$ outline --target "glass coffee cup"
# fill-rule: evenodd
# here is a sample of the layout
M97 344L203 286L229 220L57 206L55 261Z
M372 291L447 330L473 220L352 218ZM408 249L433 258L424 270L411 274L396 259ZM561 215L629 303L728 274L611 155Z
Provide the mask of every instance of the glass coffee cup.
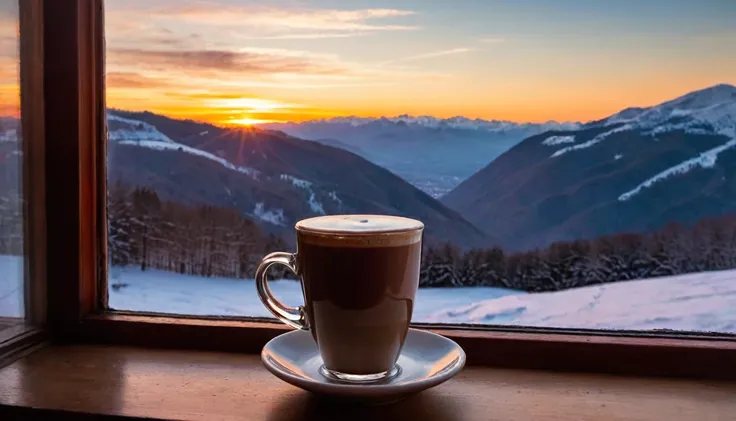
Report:
M297 253L276 252L263 257L256 273L256 282L259 295L265 306L279 319L290 326L311 332L324 362L321 373L332 380L361 383L385 380L398 374L400 370L396 363L407 335L418 285L424 225L420 221L401 217L377 215L334 215L306 219L296 223ZM273 265L284 265L300 279L304 295L304 306L292 307L279 302L272 294L267 283L267 271Z

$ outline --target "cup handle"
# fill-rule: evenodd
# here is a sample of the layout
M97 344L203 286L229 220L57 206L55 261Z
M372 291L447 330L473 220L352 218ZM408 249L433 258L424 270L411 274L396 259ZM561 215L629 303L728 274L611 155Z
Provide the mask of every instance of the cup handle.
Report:
M271 313L286 324L300 330L309 330L308 324L303 306L299 306L295 307L286 305L282 303L274 297L268 286L267 277L268 269L273 265L281 265L285 266L293 273L298 276L296 265L296 254L281 252L274 252L264 257L257 268L255 277L258 294L262 302Z

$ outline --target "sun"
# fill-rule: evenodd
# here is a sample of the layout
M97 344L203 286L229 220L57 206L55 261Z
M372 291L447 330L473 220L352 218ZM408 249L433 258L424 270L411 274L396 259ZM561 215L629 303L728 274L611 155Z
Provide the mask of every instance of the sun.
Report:
M282 114L289 113L295 108L301 108L301 105L287 103L269 99L261 98L242 97L240 98L219 98L210 100L207 104L208 108L220 109L219 113L229 117L222 120L222 124L248 127L263 124L282 121L281 120L270 118L257 118L263 115L277 117Z
M226 120L225 119L224 123L233 125L246 126L251 126L275 122L275 120L261 119L246 117L239 118Z

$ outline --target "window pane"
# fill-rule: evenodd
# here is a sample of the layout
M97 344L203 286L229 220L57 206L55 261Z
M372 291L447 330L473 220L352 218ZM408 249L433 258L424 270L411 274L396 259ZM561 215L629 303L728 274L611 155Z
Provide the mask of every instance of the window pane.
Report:
M24 314L23 261L23 229L22 186L21 182L22 170L22 146L20 142L19 50L19 20L17 0L0 0L0 330L21 320Z
M268 251L295 251L293 225L300 219L323 214L380 213L409 216L425 222L425 246L413 321L605 329L713 331L736 333L736 86L736 57L733 52L736 3L719 1L641 2L623 9L618 1L574 2L389 2L379 7L370 2L216 1L106 1L109 156L110 307L118 309L209 315L270 316L258 299L252 278L257 261ZM272 283L276 296L294 306L303 300L299 283L289 279Z

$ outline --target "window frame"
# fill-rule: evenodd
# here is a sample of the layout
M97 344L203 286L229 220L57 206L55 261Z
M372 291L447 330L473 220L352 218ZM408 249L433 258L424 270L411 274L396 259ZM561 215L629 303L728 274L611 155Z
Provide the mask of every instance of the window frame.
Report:
M45 166L44 108L43 20L40 0L19 0L19 25L20 63L19 67L20 79L22 151L23 151L22 182L24 226L24 294L25 322L31 325L42 325L46 319L46 265Z
M48 302L48 329L55 339L62 342L116 344L151 347L258 353L266 341L290 329L275 320L248 318L213 317L118 312L107 310L106 182L106 148L104 66L104 16L102 0L34 0L43 6L45 48L43 58L45 115L44 122L46 155L54 158L46 161L46 195ZM621 332L485 326L417 324L419 328L429 329L453 339L465 349L469 364L516 368L600 372L620 374L736 379L736 336L726 335Z
M46 234L45 181L44 88L43 23L41 0L18 0L19 54L19 83L21 118L21 149L22 153L21 180L23 227L23 288L24 316L17 324L0 330L0 367L17 357L33 350L48 337L45 328L47 303L46 288Z

